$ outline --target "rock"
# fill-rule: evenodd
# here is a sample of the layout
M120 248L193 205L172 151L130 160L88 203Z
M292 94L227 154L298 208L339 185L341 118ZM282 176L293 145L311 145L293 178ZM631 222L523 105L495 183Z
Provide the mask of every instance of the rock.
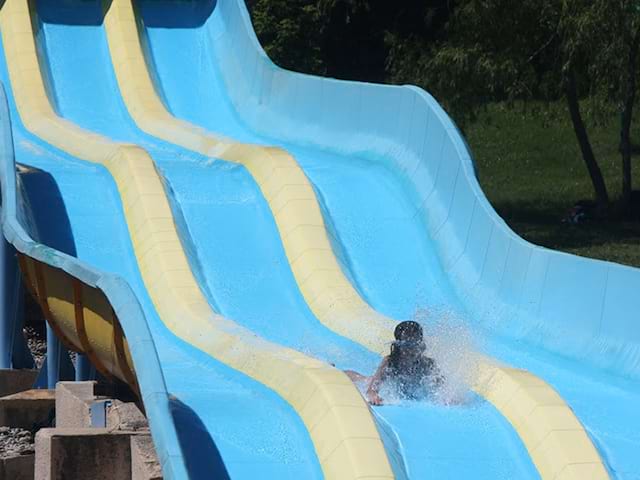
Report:
M107 427L114 429L130 431L135 431L148 430L149 428L147 419L133 402L123 402L119 400L113 400L111 404L107 407Z
M34 441L33 434L29 431L17 428L10 428L4 427L0 434L0 458L6 458L21 455L29 454L34 452Z
M46 340L44 337L43 332L40 332L32 326L28 326L23 329L24 335L26 338L28 346L37 368L41 367L46 354Z

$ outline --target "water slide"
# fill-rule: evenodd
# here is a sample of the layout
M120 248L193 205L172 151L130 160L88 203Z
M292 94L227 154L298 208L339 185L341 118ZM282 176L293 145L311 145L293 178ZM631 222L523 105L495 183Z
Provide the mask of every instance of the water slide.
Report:
M638 478L638 335L638 270L563 254L532 246L513 234L491 208L478 185L465 141L434 99L420 89L335 81L284 71L271 63L257 42L244 4L238 0L203 1L125 0L100 1L6 0L0 10L2 40L0 76L7 90L10 115L3 116L3 232L18 253L23 274L57 334L69 348L85 353L100 372L127 382L143 401L166 478ZM431 348L446 374L454 405L437 402L395 402L370 408L341 369L371 373L389 347L395 322L417 316L429 334Z

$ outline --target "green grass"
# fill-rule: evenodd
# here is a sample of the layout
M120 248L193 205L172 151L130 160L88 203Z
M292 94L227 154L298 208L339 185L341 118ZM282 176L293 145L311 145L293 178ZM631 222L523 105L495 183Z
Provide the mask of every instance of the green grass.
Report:
M592 188L570 121L563 104L517 106L511 109L500 103L488 106L475 123L467 126L465 133L476 161L480 183L492 204L513 230L532 243L588 257L597 258L640 267L640 221L625 220L615 215L607 220L596 220L576 225L565 224L560 221L577 201L594 197ZM618 150L618 134L616 118L612 118L608 124L598 126L588 125L593 149L602 170L612 201L619 197L621 189L621 159ZM640 189L640 159L633 157L634 174L633 183L636 190Z

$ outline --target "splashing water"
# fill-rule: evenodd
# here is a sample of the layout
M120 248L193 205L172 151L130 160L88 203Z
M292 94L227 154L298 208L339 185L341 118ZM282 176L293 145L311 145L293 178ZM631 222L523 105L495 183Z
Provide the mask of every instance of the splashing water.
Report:
M441 378L441 383L434 378L427 378L424 385L425 391L431 392L425 400L429 402L444 405L457 405L473 403L476 396L471 392L471 387L477 379L481 356L478 344L478 336L463 321L460 315L448 309L417 309L412 318L423 326L426 348L426 355L434 360ZM386 382L380 388L380 395L384 400L384 405L395 405L407 402L413 402L417 400L408 400L401 395L397 384ZM361 393L366 398L370 377L364 379L359 379L354 382Z
M481 356L478 343L478 337L462 320L458 314L450 310L437 310L433 309L418 309L413 319L420 323L423 327L427 349L427 355L434 359L444 379L443 383L434 392L433 400L439 403L450 405L454 404L469 403L473 397L470 388L478 377L480 360Z

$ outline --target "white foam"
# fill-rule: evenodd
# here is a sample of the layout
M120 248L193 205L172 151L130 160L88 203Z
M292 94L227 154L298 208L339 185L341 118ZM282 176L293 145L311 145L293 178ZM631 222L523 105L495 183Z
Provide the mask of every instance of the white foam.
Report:
M478 337L468 326L462 322L460 316L455 312L443 309L422 309L418 308L413 318L423 326L428 356L434 359L444 379L443 384L436 390L433 400L447 405L464 403L468 403L472 400L471 386L477 377L480 360Z

